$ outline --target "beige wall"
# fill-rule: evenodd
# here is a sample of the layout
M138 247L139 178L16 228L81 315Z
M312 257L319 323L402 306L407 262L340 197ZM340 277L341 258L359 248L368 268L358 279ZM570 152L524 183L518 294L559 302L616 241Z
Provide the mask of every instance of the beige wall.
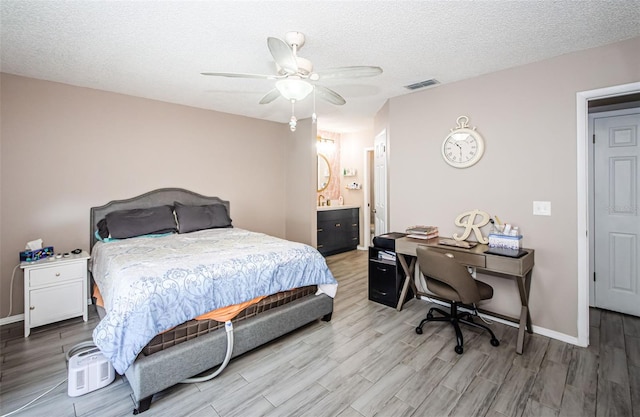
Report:
M287 149L294 139L287 125L61 84L1 74L1 124L0 277L0 317L7 316L11 272L26 241L41 238L59 252L80 248L89 249L89 208L116 199L128 198L159 187L182 187L206 195L216 195L231 201L231 215L235 226L283 237L297 225L285 225ZM15 283L13 315L23 312L23 292L22 273L18 270ZM313 213L314 189L309 185L309 212Z
M286 141L286 169L288 174L286 178L286 187L285 218L286 232L285 237L290 240L305 243L315 247L317 243L316 197L317 183L317 173L316 140L317 126L308 119L298 120L297 129Z
M366 175L364 161L365 156L364 149L373 147L374 135L372 129L349 133L342 134L341 147L341 162L340 177L341 181L340 192L343 196L345 204L354 205L362 205L364 200L363 189L358 190L346 189L346 186L354 182L363 185ZM356 170L356 176L343 176L342 173L344 168Z
M439 226L442 235L449 235L461 229L454 226L455 215L475 207L521 227L525 246L536 250L536 261L531 288L531 312L534 325L572 336L577 336L577 183L576 92L640 81L640 37L621 43L571 54L391 99L376 121L376 131L388 127L390 153L389 170L390 230L401 231L411 224L433 224ZM478 164L467 169L453 169L443 161L440 152L442 142L460 115L466 115L486 140L485 155ZM519 316L519 300L513 281L493 277L481 276L495 288L494 298L487 307L503 313ZM533 216L532 201L551 201L551 217Z

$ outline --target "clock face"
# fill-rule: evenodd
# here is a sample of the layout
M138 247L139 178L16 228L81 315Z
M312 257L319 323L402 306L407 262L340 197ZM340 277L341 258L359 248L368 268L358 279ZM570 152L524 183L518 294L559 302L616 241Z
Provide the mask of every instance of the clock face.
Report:
M464 128L455 130L446 137L442 145L442 155L445 161L452 166L459 168L465 168L473 165L482 157L484 150L484 142L481 136L474 130Z

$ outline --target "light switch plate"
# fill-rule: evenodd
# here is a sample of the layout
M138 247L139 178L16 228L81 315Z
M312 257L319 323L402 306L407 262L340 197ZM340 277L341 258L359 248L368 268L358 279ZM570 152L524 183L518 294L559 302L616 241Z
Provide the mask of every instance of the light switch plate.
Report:
M533 214L536 215L550 216L551 214L551 203L548 201L533 201Z

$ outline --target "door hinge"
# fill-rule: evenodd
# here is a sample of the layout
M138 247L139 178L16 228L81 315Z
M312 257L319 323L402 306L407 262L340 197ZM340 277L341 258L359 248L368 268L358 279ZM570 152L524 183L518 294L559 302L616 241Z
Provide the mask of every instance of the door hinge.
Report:
M593 280L595 283L596 279L596 274L594 271L593 276Z
M592 143L595 144L596 140L596 136L597 135L593 134L592 139Z

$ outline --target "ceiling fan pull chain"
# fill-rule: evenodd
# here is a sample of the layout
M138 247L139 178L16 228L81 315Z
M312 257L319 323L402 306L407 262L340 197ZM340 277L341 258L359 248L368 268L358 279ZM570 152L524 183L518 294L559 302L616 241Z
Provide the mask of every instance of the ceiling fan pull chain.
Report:
M295 116L295 100L293 99L291 100L292 106L292 115L289 123L290 129L293 133L296 129L297 123L297 119Z

